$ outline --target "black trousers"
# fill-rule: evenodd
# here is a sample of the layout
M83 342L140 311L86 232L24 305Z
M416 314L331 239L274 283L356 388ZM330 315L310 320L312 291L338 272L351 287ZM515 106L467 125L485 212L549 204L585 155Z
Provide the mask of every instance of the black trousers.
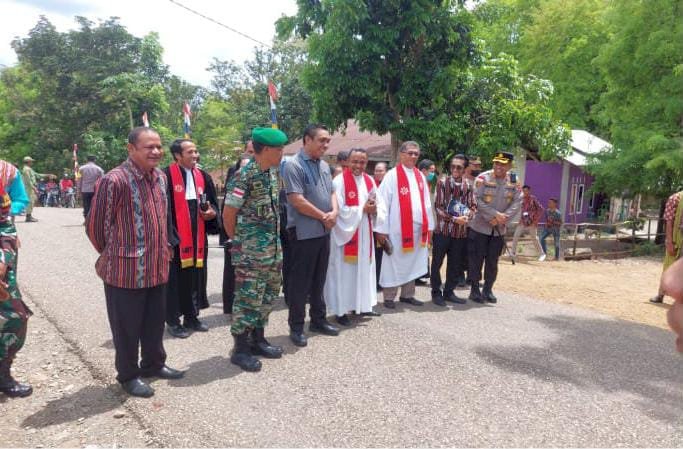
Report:
M223 312L225 314L232 314L232 310L235 296L235 268L232 264L231 251L230 244L226 243L224 251L224 264L222 290Z
M289 302L287 294L289 274L291 265L291 249L287 230L285 230L280 232L280 240L282 248L283 259L282 268L282 289L284 297L285 304L289 306Z
M443 263L444 258L447 258L446 280L443 291L447 294L452 293L460 279L464 277L464 271L466 267L467 238L454 238L441 234L433 233L433 240L431 270L430 285L431 283L432 293L440 292L442 283L440 270Z
M82 192L83 209L83 213L84 217L87 217L91 207L92 201L94 194L94 192Z
M484 266L484 288L490 290L495 282L498 270L498 260L504 246L504 240L502 236L496 235L487 235L469 229L468 238L468 252L469 266L468 275L473 285L477 285L481 279L481 274L482 266Z
M323 290L327 272L330 249L330 240L329 235L317 238L302 240L297 240L295 230L291 227L288 231L288 238L290 249L290 262L288 270L287 297L289 308L289 326L292 331L302 332L304 327L306 302L308 298L310 305L309 313L312 322L319 323L326 321L326 307L323 296Z
M149 288L137 289L128 289L111 286L105 283L104 286L107 310L115 351L115 365L117 372L117 380L122 383L146 373L154 373L164 366L166 359L166 353L163 346L163 336L166 299L165 294L166 284Z
M375 244L375 251L376 273L376 291L380 291L382 288L379 283L383 253L384 252L383 247L379 247Z

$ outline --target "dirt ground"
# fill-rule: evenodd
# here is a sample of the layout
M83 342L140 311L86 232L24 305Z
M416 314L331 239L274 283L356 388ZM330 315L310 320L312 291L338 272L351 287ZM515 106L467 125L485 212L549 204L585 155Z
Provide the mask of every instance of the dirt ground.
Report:
M656 294L662 267L660 259L642 257L611 260L555 261L540 262L534 259L522 258L513 266L508 257L502 256L500 265L496 289L503 292L516 293L552 302L571 305L591 309L623 319L667 329L666 312L672 302L670 298L665 298L664 304L657 305L649 303L649 299Z

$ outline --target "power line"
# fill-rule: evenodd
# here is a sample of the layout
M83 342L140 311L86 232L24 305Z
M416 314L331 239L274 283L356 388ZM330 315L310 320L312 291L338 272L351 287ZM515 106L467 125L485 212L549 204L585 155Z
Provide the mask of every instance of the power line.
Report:
M248 35L233 28L218 21L201 13L186 6L174 0L168 0L172 3L196 15L214 23L233 32L254 42L264 47L271 48L271 46L256 39Z

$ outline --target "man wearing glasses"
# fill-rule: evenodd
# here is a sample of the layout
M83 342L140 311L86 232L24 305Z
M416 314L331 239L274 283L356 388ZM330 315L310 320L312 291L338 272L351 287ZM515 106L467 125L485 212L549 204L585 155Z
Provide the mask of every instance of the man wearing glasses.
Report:
M418 306L424 305L421 301L414 298L415 290L415 279L424 274L428 261L428 252L429 234L434 228L428 184L424 176L416 167L420 152L419 144L407 140L399 149L399 164L388 172L378 190L378 195L387 207L387 218L384 223L378 225L375 232L379 245L386 245L387 240L391 243L385 247L379 283L383 287L385 308L395 309L395 300L399 287L401 287L400 302ZM386 252L387 247L392 248Z
M446 301L459 304L465 304L466 300L455 296L454 291L459 279L464 278L467 246L467 223L474 213L474 200L473 191L464 177L465 168L469 165L465 155L459 154L452 159L450 166L451 175L437 181L435 202L436 218L436 224L433 234L433 241L431 275L432 301L439 306L446 306ZM446 279L443 291L441 289L442 283L440 270L445 257L447 257L447 266Z

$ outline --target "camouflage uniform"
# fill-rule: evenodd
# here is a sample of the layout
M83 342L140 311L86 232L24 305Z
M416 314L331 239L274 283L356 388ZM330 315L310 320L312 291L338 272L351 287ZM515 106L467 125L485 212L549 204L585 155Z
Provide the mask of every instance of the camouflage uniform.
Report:
M32 313L22 300L18 287L16 279L17 247L17 238L16 229L10 218L11 199L0 182L0 261L6 265L6 274L2 280L7 286L6 290L9 295L7 299L0 298L0 366L9 368L16 354L22 347L25 341L27 326L27 320Z
M232 260L235 267L235 287L236 293L233 308L233 322L230 332L235 336L249 330L265 327L274 302L280 292L282 255L279 239L279 215L278 180L275 168L262 171L253 159L232 177L226 189L225 205L238 209L236 227L231 250Z

